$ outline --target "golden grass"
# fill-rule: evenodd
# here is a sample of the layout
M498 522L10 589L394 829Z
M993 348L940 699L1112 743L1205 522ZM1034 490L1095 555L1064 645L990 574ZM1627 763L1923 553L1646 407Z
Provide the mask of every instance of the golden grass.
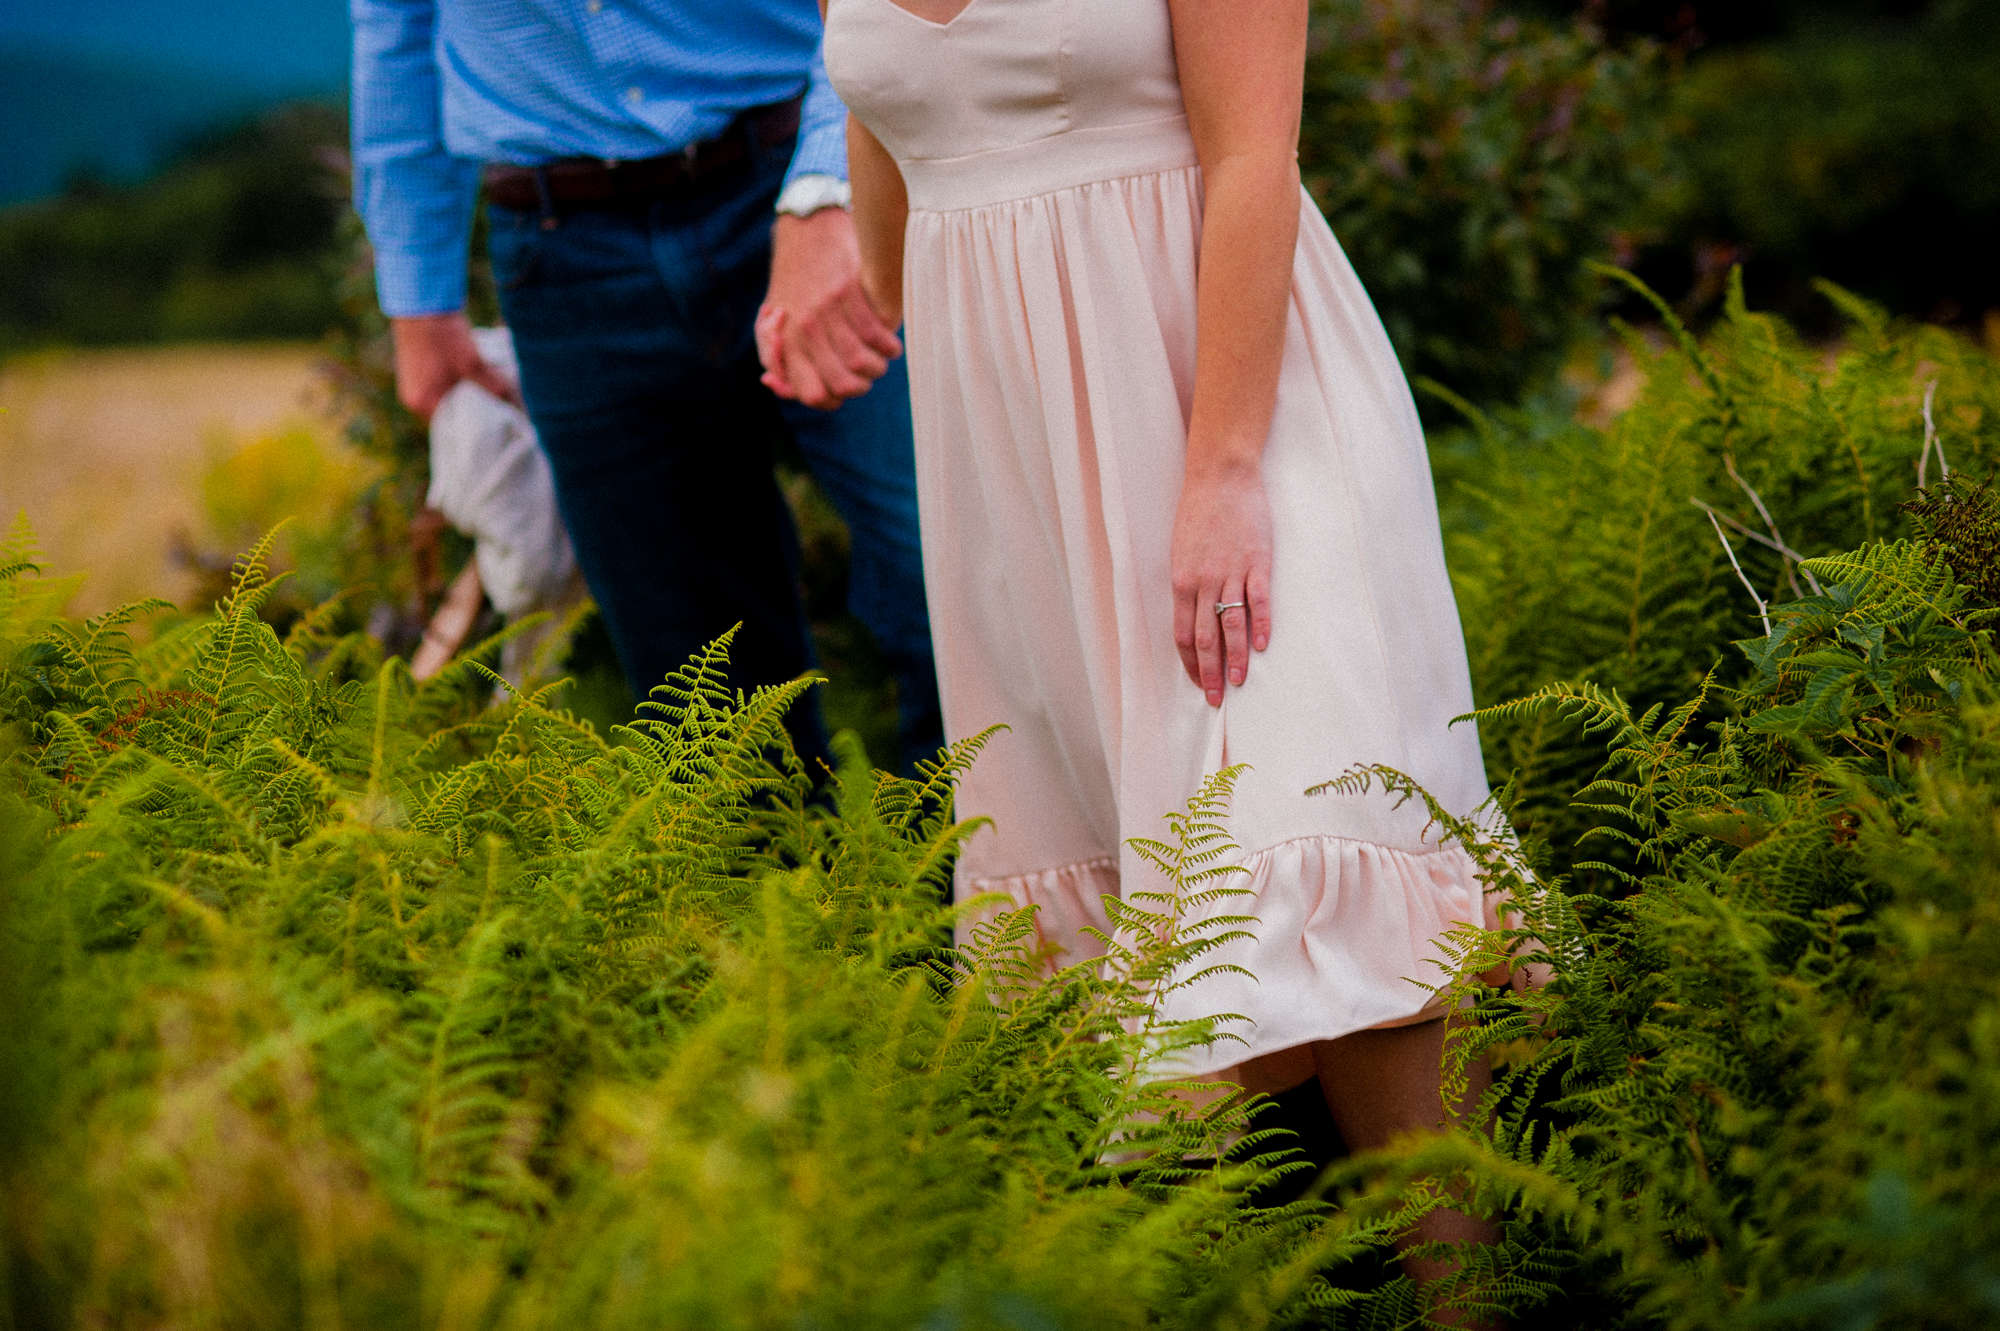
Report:
M313 345L228 345L49 352L0 364L0 527L24 511L40 541L46 567L54 573L88 570L89 576L68 607L72 614L94 614L143 595L186 600L196 581L174 552L187 544L235 548L243 520L263 518L274 497L290 509L318 507L317 496L293 491L329 489L328 467L347 478L358 464L337 439L317 369L320 353Z

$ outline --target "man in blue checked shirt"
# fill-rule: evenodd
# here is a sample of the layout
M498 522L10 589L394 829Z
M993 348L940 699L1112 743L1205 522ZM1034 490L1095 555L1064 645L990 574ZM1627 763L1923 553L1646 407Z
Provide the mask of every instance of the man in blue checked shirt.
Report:
M560 504L583 570L635 691L642 696L702 645L741 621L732 652L734 683L745 686L791 679L813 663L798 592L798 542L771 470L773 446L791 438L853 532L848 605L871 629L898 682L903 763L934 752L942 737L920 565L908 394L898 340L862 295L855 235L846 208L845 113L819 65L820 18L814 0L352 0L354 193L376 254L379 299L393 326L400 398L424 418L464 378L510 393L477 356L463 310L472 208L483 182L489 209L490 257L521 365L521 394L552 464ZM787 381L800 400L783 402L761 383L753 331L761 311L772 313ZM810 762L827 752L816 702L794 709L793 736Z

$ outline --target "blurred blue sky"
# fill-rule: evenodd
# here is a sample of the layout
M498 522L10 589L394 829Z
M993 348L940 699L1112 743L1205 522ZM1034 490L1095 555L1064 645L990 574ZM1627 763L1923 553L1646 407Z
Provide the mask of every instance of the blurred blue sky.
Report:
M119 180L141 177L187 136L277 101L304 96L339 99L346 78L348 31L344 0L0 0L0 198L0 205L54 192L71 172L87 169Z

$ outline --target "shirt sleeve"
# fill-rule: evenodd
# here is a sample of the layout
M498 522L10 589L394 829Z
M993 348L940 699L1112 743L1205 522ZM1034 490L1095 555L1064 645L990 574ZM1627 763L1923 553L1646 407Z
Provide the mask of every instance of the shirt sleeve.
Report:
M478 187L479 163L449 155L443 140L440 82L434 49L437 0L350 0L354 37L351 110L354 199L374 249L379 303L385 314L396 317L452 312L464 306L472 210Z
M846 140L846 109L828 79L821 49L815 51L801 110L801 125L796 149L786 177L786 182L808 174L828 175L844 181L848 179Z

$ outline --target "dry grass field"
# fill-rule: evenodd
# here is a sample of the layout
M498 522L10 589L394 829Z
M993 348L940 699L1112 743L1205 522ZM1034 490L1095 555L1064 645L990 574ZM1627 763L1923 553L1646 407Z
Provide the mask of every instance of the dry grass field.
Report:
M241 519L262 518L260 497L231 493L247 486L267 490L269 474L323 474L327 457L341 457L317 369L319 352L312 344L169 347L44 353L0 364L0 522L8 526L23 512L33 526L50 572L90 574L68 608L89 615L145 594L185 600L196 581L176 552L190 544L227 547L241 539Z

